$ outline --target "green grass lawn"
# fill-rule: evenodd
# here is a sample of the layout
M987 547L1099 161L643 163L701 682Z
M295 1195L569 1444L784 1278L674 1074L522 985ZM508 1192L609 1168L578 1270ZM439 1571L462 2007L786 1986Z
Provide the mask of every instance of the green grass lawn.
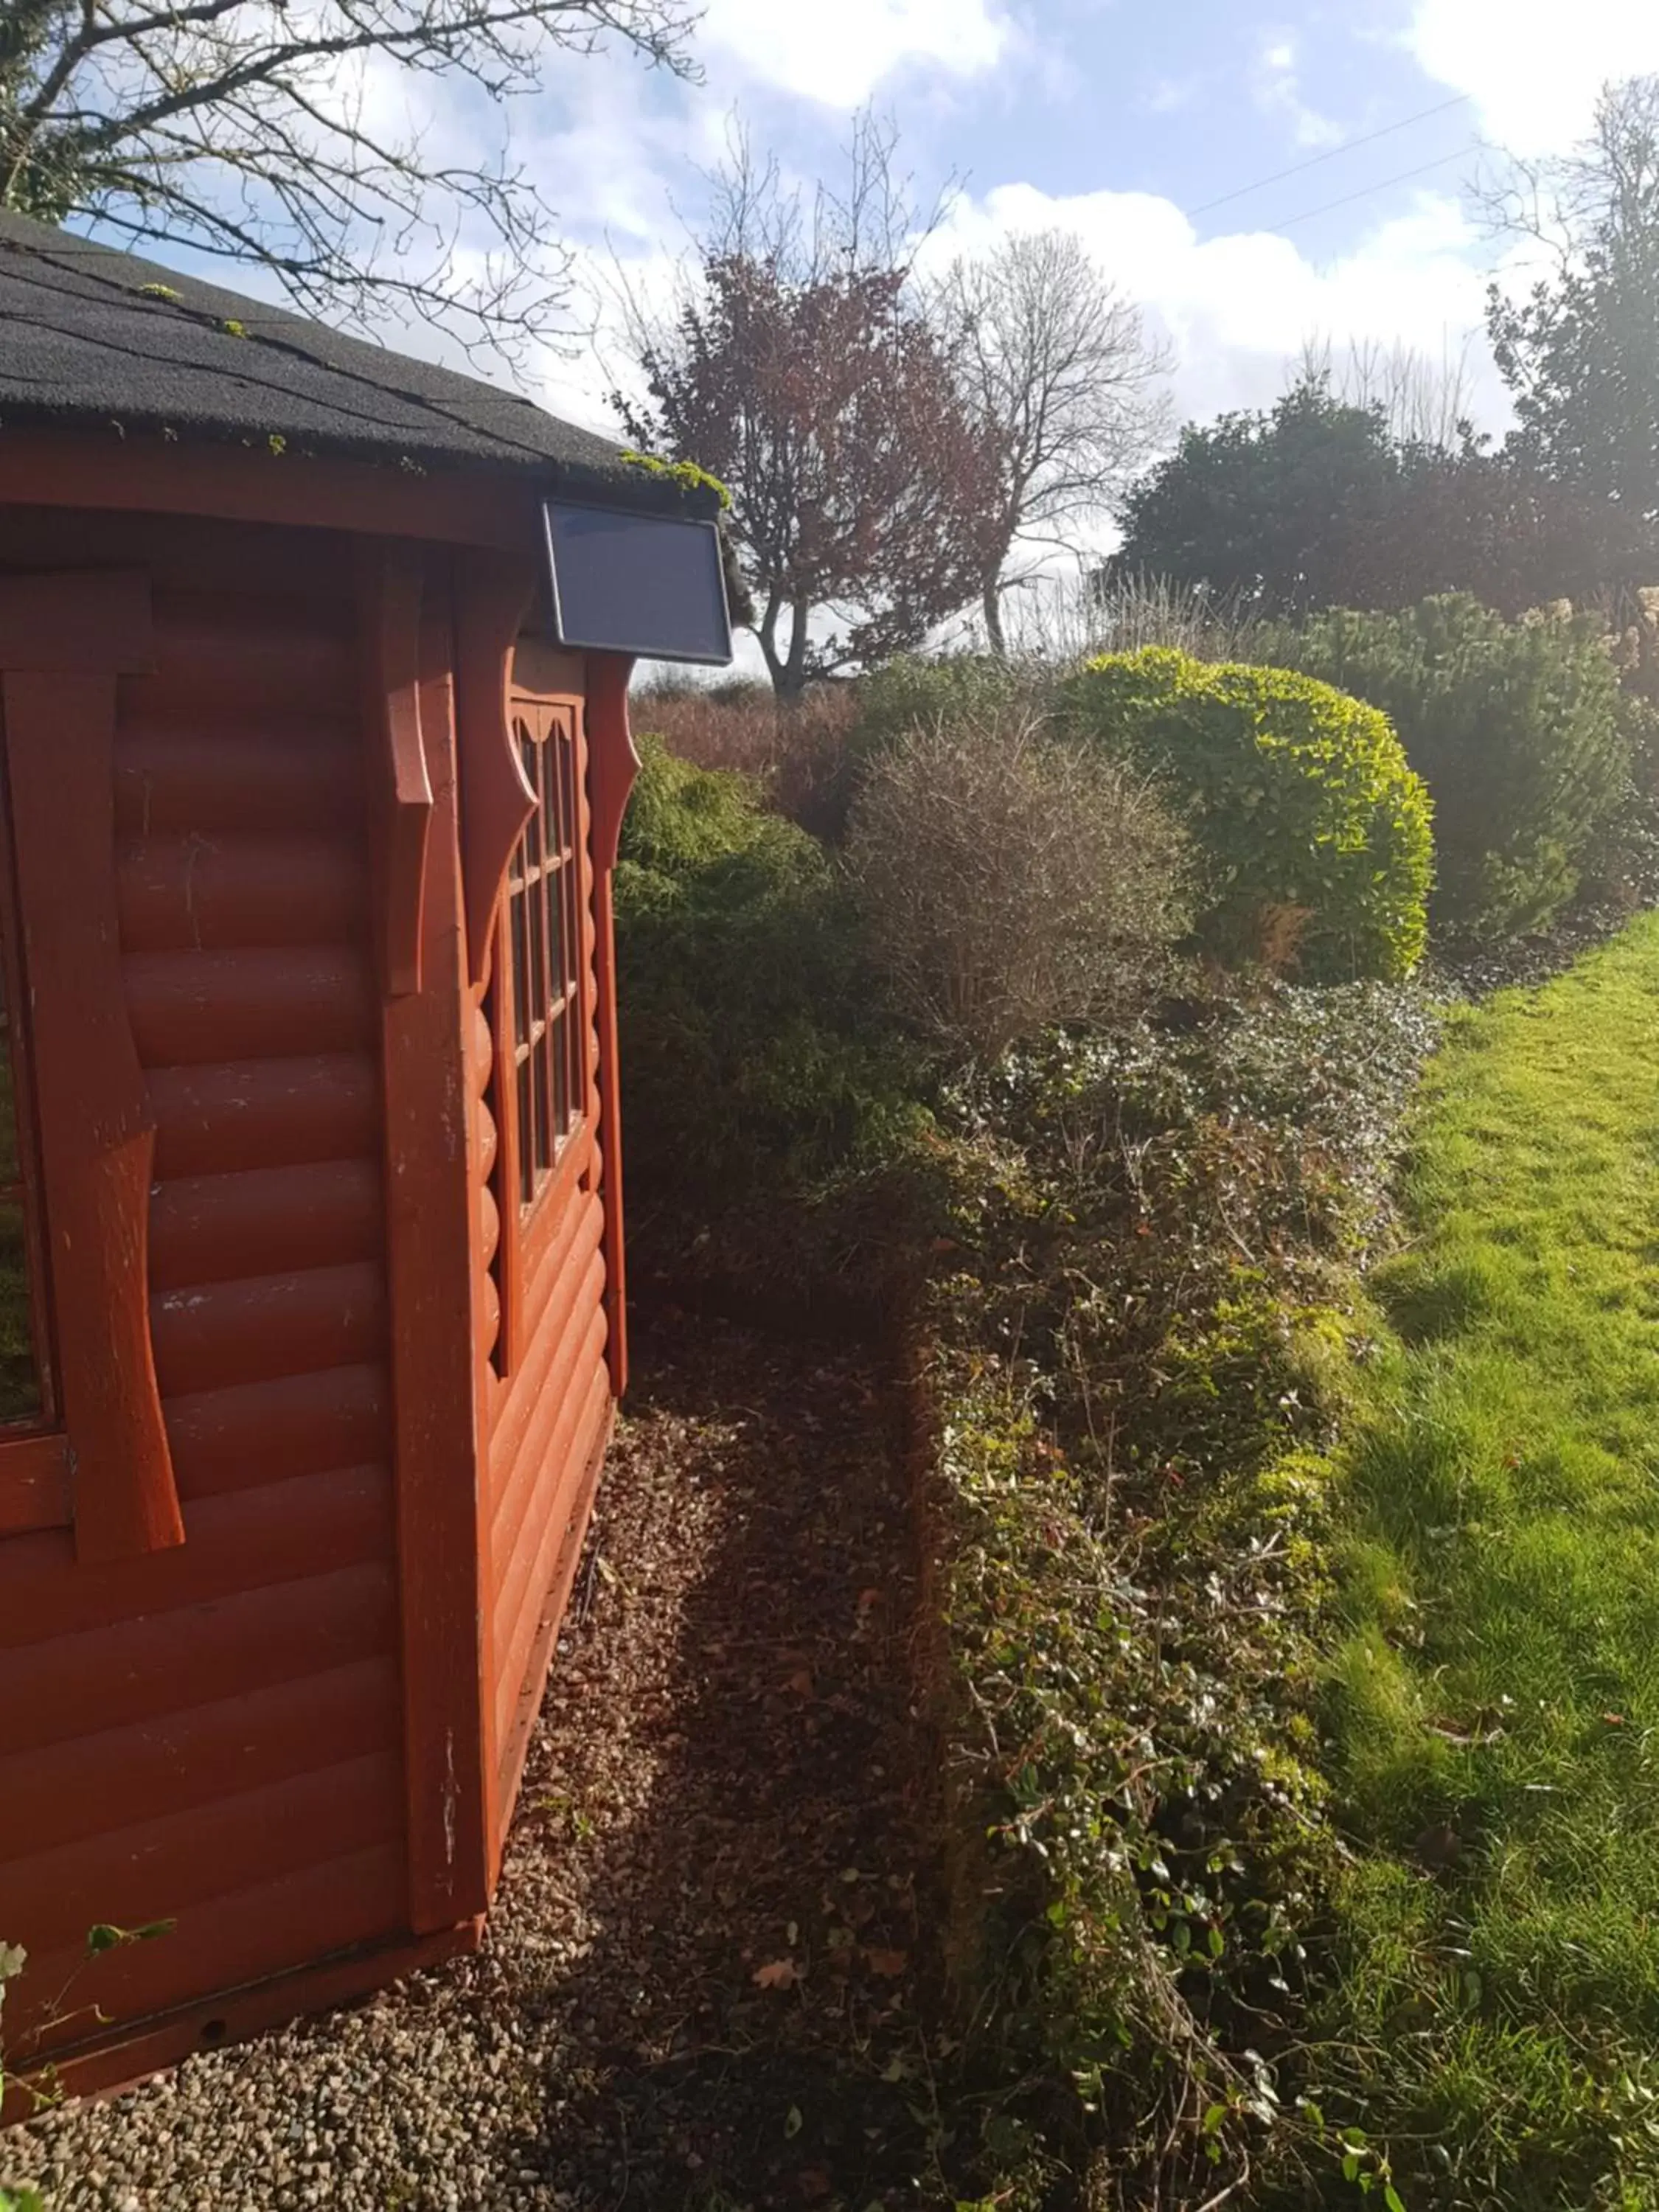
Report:
M1413 1241L1375 1285L1392 1328L1368 1380L1371 1413L1352 1450L1352 1528L1342 1563L1340 1637L1330 1689L1335 1784L1358 1856L1343 1900L1318 2077L1331 2112L1388 2142L1407 2212L1659 2208L1659 918L1647 918L1553 984L1458 1016L1430 1073L1406 1187Z

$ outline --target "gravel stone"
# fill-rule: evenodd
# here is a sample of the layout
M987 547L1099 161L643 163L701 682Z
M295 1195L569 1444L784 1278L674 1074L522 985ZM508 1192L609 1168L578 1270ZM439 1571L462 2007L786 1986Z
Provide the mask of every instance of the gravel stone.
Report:
M60 2212L687 2212L916 2206L917 2128L902 2082L926 2067L916 1991L926 1981L923 1752L912 1707L912 1539L890 1400L869 1355L769 1343L722 1324L671 1314L641 1335L638 1382L615 1448L534 1741L485 1949L344 2010L184 2063L174 2073L117 2098L53 2111L0 2138L0 2179L36 2182Z

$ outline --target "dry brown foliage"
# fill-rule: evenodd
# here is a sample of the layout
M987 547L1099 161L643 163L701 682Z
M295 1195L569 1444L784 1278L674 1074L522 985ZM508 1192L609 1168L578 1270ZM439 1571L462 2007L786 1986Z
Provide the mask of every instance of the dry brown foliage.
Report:
M945 1050L968 1060L988 1060L1055 1023L1118 1019L1142 1004L1166 970L1171 948L1190 924L1185 837L1147 784L1121 765L1046 734L1040 720L1012 709L1000 715L915 728L871 763L854 805L848 855L876 958L902 1015Z
M818 836L837 837L844 823L848 774L848 738L856 716L855 695L851 685L816 684L792 706L779 706L768 685L754 684L648 690L635 702L632 719L639 731L660 736L671 751L700 768L736 770L760 780L775 809Z

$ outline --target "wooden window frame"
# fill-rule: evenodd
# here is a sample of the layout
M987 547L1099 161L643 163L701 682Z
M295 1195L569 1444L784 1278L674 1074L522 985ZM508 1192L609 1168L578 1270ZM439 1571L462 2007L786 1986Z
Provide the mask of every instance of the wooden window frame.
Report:
M120 1559L182 1542L184 1531L155 1369L149 1310L148 1229L155 1127L125 1006L117 906L113 758L118 678L153 666L148 578L135 570L0 576L0 696L18 933L13 987L28 1010L26 1047L42 1254L40 1341L52 1345L52 1429L0 1438L0 1537L72 1527L76 1556L87 1562Z
M521 775L519 724L531 724L532 743L560 750L568 764L566 793L570 816L560 868L563 936L568 964L562 1033L571 1111L553 1156L527 1199L523 1195L525 1138L520 1108L520 1064L513 912L522 854L537 834L546 779L535 779L535 806L505 868L493 921L487 1006L495 1051L492 1109L497 1128L497 1160L492 1178L499 1217L496 1276L501 1314L495 1354L495 1370L506 1381L517 1372L534 1328L530 1291L560 1232L578 1187L590 1188L594 1181L596 1098L590 1043L593 1020L592 880L580 661L528 638L519 641L517 676L509 690L507 733Z
M562 706L522 699L514 702L514 735L526 776L538 800L509 864L501 927L502 1024L512 1064L512 1185L520 1225L527 1231L560 1180L561 1168L586 1119L588 1107L579 1050L582 1031L581 821L577 792L577 733ZM526 1131L524 1105L527 1091L532 1126Z

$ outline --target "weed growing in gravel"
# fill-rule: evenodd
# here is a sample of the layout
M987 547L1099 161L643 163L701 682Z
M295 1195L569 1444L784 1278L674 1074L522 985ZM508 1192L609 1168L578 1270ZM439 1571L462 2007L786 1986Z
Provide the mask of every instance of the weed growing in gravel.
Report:
M30 2041L80 2015L105 2018L95 2004L72 2005L69 2001L82 1971L108 1952L154 1940L170 1932L175 1923L168 1919L128 1929L106 1923L96 1923L88 1930L81 1965L33 2024ZM33 2113L64 2102L64 2094L55 2069L50 2066L23 2069L8 2051L3 2033L3 2010L9 1986L21 1979L28 1961L23 1948L0 1942L0 2106L3 2106L9 2085L27 2095ZM0 2212L47 2212L44 2199L33 2185L0 2181Z
M46 2212L44 2201L34 2187L25 2185L8 2186L0 2183L0 2212ZM27 1956L21 1948L0 1942L0 2028L3 2027L3 2008L8 1984L21 1974ZM3 2102L7 2083L6 2054L3 2038L0 2035L0 2103Z

